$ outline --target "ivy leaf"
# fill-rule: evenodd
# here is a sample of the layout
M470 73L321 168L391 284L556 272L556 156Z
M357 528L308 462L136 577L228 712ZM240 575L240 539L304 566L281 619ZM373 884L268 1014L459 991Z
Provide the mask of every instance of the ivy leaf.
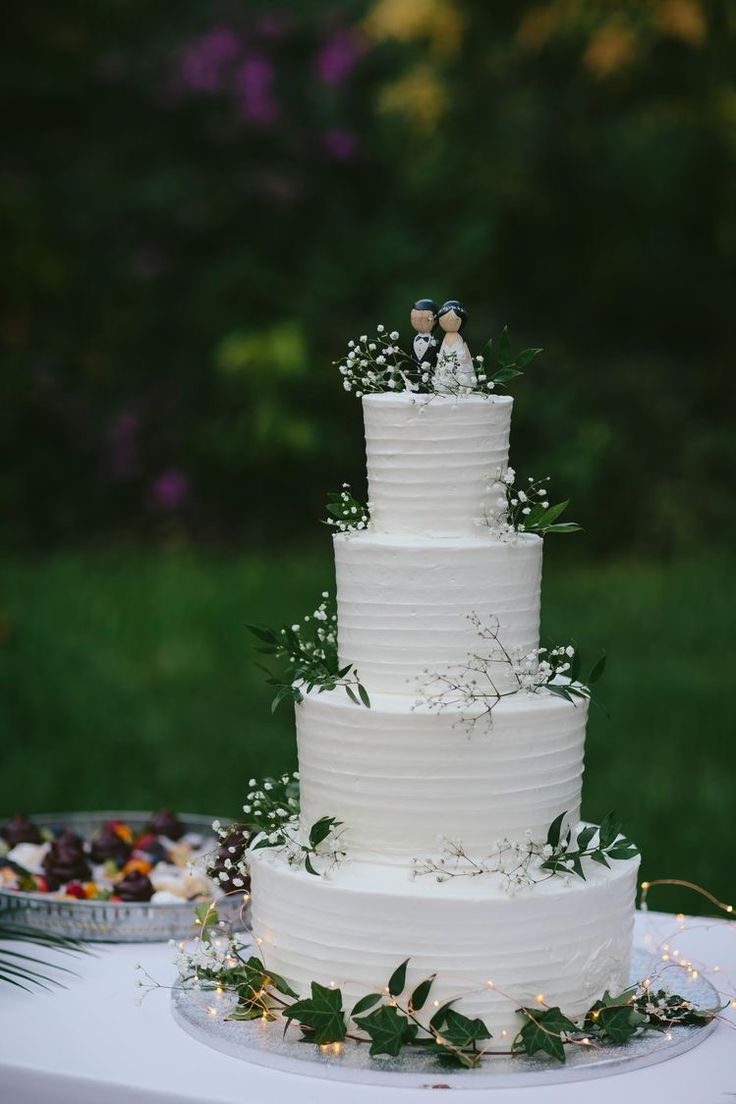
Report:
M286 981L281 975L268 971L263 980L263 984L267 986L269 985L279 993L292 998L297 999L299 995Z
M593 685L602 677L607 663L607 654L604 652L594 665L589 674L587 680L588 685Z
M345 1039L347 1031L344 1013L342 1009L342 994L340 990L326 987L316 982L311 982L311 998L306 998L296 1002L283 1010L283 1015L288 1021L296 1020L303 1029L309 1041L319 1045L342 1041Z
M629 1005L618 1005L620 1006L601 1007L598 1011L597 1017L591 1019L603 1036L606 1043L612 1045L625 1044L639 1029L647 1020L647 1016L638 1012Z
M539 1052L548 1054L561 1062L565 1063L565 1053L561 1033L575 1033L577 1029L574 1023L563 1015L559 1007L555 1007L542 1011L531 1008L518 1009L519 1013L527 1016L527 1022L522 1028L514 1041L513 1048L522 1051L531 1056Z
M382 994L377 994L369 994L359 999L353 1007L350 1014L351 1018L355 1018L360 1016L382 999Z
M471 1047L478 1041L488 1039L492 1037L483 1021L478 1018L471 1019L451 1008L446 1011L443 1025L440 1029L441 1037L453 1046L461 1048Z
M546 842L546 843L555 849L559 845L562 825L567 812L568 811L564 811L555 818L549 827Z
M439 1007L432 1017L429 1024L430 1028L436 1031L440 1030L441 1026L444 1022L447 1012L455 1002L454 998Z
M225 1019L232 1021L248 1021L256 1019L265 1019L271 1021L276 1020L274 1016L260 1004L250 1002L242 1005L239 1004Z
M413 1011L418 1011L422 1009L427 999L436 975L432 975L417 986L411 994L409 1002L409 1008Z
M406 973L409 960L408 957L394 972L391 976L388 982L388 989L391 996L395 997L401 994L405 986L406 980Z
M212 929L216 928L219 921L217 909L213 906L211 902L204 901L197 905L195 911L196 920L199 927L199 936L202 942L207 943L211 942Z
M385 1054L396 1057L404 1044L412 1041L418 1029L417 1025L412 1023L402 1014L398 1012L396 1006L384 1005L381 1008L361 1019L360 1026L368 1034L372 1041L370 1049L370 1056Z

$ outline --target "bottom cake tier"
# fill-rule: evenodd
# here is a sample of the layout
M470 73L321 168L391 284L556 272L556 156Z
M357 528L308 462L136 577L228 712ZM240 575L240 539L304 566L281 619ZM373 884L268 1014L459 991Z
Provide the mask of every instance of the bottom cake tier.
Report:
M521 1006L558 1006L569 1016L581 1015L608 989L619 992L628 984L638 859L613 862L610 869L586 861L585 880L556 875L508 895L499 875L457 876L439 884L433 876L411 878L407 869L348 860L323 878L289 865L284 857L268 849L251 853L253 931L266 966L285 977L300 995L308 995L312 980L341 989L346 1010L363 994L382 991L394 969L408 957L407 989L436 973L431 997L440 1003L456 998L458 1011L482 1018L492 1036L489 1049L506 1050L524 1022L515 1010ZM437 1006L431 1001L423 1013L427 1021Z

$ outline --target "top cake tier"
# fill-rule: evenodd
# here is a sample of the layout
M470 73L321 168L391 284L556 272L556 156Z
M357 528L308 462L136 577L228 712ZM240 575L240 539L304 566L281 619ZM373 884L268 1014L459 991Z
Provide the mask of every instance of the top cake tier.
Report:
M443 537L470 536L478 533L479 518L494 516L501 512L505 501L503 485L498 481L507 467L512 397L413 395L405 392L372 394L363 397L371 528L377 533Z

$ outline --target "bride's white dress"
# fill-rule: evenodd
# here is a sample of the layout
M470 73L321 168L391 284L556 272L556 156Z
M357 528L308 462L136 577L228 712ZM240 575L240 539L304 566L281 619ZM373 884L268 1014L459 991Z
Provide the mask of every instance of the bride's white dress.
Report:
M471 354L467 345L459 334L447 334L444 339L438 355L434 375L434 389L437 394L456 394L466 389L475 389L477 382Z

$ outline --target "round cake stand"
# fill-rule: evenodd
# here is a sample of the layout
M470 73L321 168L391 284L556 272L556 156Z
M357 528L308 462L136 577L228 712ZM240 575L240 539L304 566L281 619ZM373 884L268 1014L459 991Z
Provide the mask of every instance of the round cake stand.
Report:
M702 1028L674 1026L668 1033L649 1031L620 1047L568 1047L564 1065L550 1058L500 1054L488 1056L479 1068L446 1070L421 1048L409 1048L397 1058L370 1058L368 1045L346 1044L336 1052L300 1042L297 1030L284 1035L281 1023L228 1021L224 1018L236 1002L233 994L216 995L214 991L176 987L172 993L172 1010L175 1020L192 1038L218 1051L252 1063L303 1076L386 1087L480 1089L536 1086L605 1077L660 1063L696 1047L716 1028L716 1019ZM672 966L658 972L658 981L677 992L686 987L687 998L700 1008L718 1008L720 998L711 984L701 977L685 979L680 968ZM631 976L632 985L646 976L652 960L649 953L635 950Z

